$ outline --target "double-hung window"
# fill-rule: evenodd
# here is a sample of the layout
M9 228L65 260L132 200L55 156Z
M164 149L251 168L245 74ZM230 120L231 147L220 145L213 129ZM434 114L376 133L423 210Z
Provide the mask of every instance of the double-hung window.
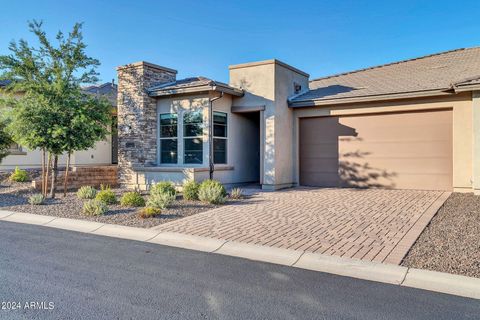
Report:
M198 111L184 112L183 117L184 157L184 164L203 164L203 115L202 110L196 110Z
M160 162L163 164L176 164L178 159L178 143L177 132L178 118L177 114L171 113L166 114L160 114L160 118L159 122L160 126Z
M213 126L214 124L213 133L213 144L214 154L213 156L215 164L227 164L227 135L228 131L227 124L227 114L222 112L213 112Z

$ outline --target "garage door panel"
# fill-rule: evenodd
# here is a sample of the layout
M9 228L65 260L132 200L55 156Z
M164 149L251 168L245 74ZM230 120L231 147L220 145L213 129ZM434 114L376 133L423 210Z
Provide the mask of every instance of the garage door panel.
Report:
M304 185L321 186L331 186L336 180L337 186L379 187L438 190L452 190L452 110L381 114L358 116L307 118L300 120L300 183Z

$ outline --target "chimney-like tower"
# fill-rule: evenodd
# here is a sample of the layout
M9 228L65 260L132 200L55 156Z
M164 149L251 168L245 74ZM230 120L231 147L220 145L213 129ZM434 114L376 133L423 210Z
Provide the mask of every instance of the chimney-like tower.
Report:
M138 167L155 165L157 160L157 121L156 100L148 95L147 90L156 85L175 81L177 72L178 71L143 61L122 66L117 68L118 78L118 152L119 182L123 185L136 185L135 173L133 169Z

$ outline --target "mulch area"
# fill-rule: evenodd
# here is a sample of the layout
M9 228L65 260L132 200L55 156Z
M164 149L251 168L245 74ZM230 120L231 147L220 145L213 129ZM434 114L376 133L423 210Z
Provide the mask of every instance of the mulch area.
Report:
M35 214L46 215L67 218L95 221L103 223L116 224L135 227L149 228L181 218L189 216L216 208L217 206L204 203L197 201L191 201L183 200L180 195L172 206L162 211L161 215L153 218L143 219L139 218L136 214L139 208L126 208L119 205L109 205L109 210L104 216L87 216L82 213L83 204L85 200L78 199L75 192L68 192L64 199L63 192L57 192L57 199L47 199L44 205L31 205L27 202L30 195L39 193L30 187L30 182L26 183L18 183L2 182L0 185L0 210L5 210ZM116 188L112 189L117 195L118 200L122 193L130 190ZM227 205L233 201L228 200L224 205Z
M427 227L422 233L403 261L402 265L416 268L425 269L480 278L480 196L474 196L473 194L453 193L447 200Z

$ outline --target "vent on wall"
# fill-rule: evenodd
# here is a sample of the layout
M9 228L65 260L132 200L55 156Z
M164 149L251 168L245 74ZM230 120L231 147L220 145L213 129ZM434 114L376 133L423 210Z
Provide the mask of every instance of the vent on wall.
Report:
M295 82L294 83L294 93L297 94L301 92L302 88L303 87L299 84Z

